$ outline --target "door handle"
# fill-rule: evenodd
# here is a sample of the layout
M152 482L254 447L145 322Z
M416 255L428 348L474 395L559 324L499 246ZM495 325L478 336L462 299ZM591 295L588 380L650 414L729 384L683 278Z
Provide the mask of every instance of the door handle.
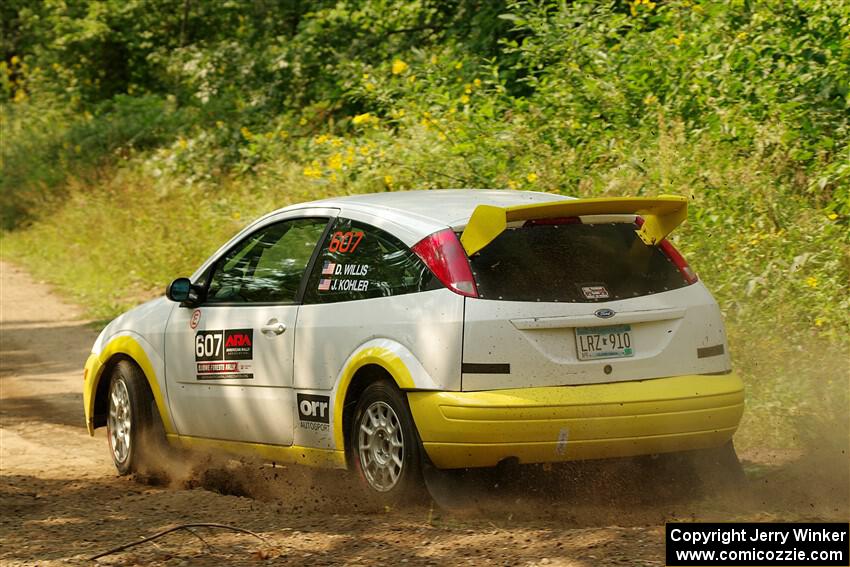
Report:
M284 333L286 329L286 325L276 319L270 319L268 323L260 328L261 332L268 337L272 337L278 335L280 335Z

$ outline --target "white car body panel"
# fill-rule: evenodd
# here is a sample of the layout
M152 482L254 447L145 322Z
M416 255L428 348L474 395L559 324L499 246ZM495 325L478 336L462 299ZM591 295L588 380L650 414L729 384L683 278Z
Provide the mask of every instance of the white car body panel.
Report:
M298 392L328 396L331 416L335 415L333 404L344 372L364 351L375 349L397 356L410 375L415 389L428 390L458 390L460 386L461 349L463 326L463 298L446 289L419 293L338 303L302 305L299 312L295 344L294 387ZM318 428L313 421L300 421L296 426L296 444L334 448L333 433L335 424L332 417L329 428Z
M168 394L177 431L182 435L280 445L291 445L293 437L293 418L294 396L292 388L293 349L298 305L266 306L222 306L201 307L197 309L179 308L174 310L167 326L166 358L168 365L166 376ZM251 378L203 379L195 366L225 363L195 361L196 332L210 332L209 338L222 337L218 342L226 341L227 331L251 329L251 358L226 364L238 364L240 375ZM262 333L261 328L273 320L286 326L281 335ZM195 329L190 325L195 312L201 313Z
M698 283L675 290L629 299L599 303L541 303L467 299L464 338L464 363L493 364L510 364L510 374L485 374L463 373L463 391L602 383L655 378L687 374L702 374L729 371L730 362L721 315L716 303L703 285ZM602 327L627 323L631 325L635 351L634 357L580 361L577 357L575 331L576 327ZM698 358L698 348L723 345L723 355ZM616 314L608 319L600 319L593 314L600 308L612 309Z

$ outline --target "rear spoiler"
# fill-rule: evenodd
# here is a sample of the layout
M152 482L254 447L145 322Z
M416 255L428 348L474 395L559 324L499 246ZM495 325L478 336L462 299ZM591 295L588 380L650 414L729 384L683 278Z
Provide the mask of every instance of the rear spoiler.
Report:
M642 216L645 222L636 232L643 242L649 245L656 245L687 218L687 198L679 196L661 196L652 198L633 197L576 199L503 207L488 205L478 205L471 216L461 236L461 244L469 256L484 248L503 232L510 222L572 216L617 214L634 214Z

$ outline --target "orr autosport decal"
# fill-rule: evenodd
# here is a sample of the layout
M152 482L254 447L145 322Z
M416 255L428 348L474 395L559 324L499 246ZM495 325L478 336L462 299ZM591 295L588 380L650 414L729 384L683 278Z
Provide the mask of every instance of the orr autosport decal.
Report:
M306 394L298 393L296 397L300 424L302 428L318 431L328 431L329 427L330 409L330 400L329 396Z
M195 339L196 379L201 380L244 379L253 379L253 329L231 329L229 330L217 330L197 331Z

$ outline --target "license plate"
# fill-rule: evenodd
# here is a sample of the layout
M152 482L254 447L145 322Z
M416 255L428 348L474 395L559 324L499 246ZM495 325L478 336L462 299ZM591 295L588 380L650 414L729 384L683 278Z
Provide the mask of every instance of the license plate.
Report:
M630 357L634 355L630 324L605 327L589 327L576 329L576 340L578 360L588 360Z

